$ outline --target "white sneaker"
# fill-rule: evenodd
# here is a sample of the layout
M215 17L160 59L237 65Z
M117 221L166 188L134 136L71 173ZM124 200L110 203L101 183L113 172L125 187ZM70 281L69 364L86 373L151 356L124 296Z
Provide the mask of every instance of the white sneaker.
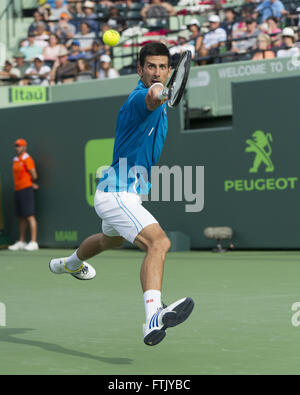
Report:
M67 258L60 258L56 259L51 259L49 265L50 271L56 274L62 274L67 273L80 280L89 280L93 279L96 275L96 271L95 270L91 265L86 262L83 262L80 268L76 270L71 271L73 270L68 269L65 263L66 259Z
M194 307L194 302L191 298L187 297L173 303L167 307L163 308L159 308L157 312L143 325L144 343L147 345L153 346L161 342L164 338L166 334L166 329L170 327L174 327L183 322L188 318L192 311Z
M12 251L23 250L24 250L27 244L26 243L21 241L18 241L12 245L11 245L7 248Z
M24 250L29 251L34 251L39 249L38 243L33 241L30 241L26 246L24 249Z

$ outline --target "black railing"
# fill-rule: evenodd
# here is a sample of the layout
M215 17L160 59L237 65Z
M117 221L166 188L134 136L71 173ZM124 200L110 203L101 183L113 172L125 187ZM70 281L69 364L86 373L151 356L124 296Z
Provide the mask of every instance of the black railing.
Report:
M16 35L16 19L18 18L18 14L16 8L16 0L9 0L5 8L0 15L0 24L4 24L4 22L6 26L5 31L5 39L3 40L1 36L1 41L8 47L10 47L10 44L11 36L15 37ZM18 0L21 8L23 4L22 0Z

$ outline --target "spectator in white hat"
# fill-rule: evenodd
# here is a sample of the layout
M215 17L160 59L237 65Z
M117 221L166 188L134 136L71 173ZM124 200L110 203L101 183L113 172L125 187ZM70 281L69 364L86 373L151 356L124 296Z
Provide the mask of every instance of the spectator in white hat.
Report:
M201 26L199 22L196 18L194 18L190 20L187 25L188 29L191 33L190 39L195 49L195 52L198 53L201 47L203 40L203 36L201 33Z
M105 54L100 57L100 68L97 74L97 78L100 79L115 78L119 77L119 74L117 70L112 67L111 66L111 57Z
M299 50L299 48L295 46L296 37L294 31L291 27L287 27L283 29L282 34L282 47L277 53L277 57L287 57L296 56L300 55Z
M83 3L83 7L84 19L87 19L89 22L91 30L98 33L99 27L97 20L96 22L97 16L95 12L95 3L91 1L86 1Z
M209 32L205 34L203 40L202 45L200 49L200 56L209 56L207 55L215 56L219 53L219 49L222 44L226 42L227 38L226 31L220 27L220 17L217 15L213 15L209 17ZM208 61L202 61L201 64L206 64Z
M36 55L34 58L33 65L30 66L25 72L23 84L26 85L26 84L31 85L40 85L47 86L49 85L50 73L51 70L50 67L44 64L44 59L42 55Z

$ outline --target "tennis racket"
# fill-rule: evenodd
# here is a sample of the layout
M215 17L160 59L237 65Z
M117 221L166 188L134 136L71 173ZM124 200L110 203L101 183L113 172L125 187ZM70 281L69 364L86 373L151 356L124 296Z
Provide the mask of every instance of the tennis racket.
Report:
M159 99L161 100L168 97L168 106L172 108L178 105L182 97L187 81L190 69L192 56L191 51L187 50L181 56L166 87L162 91L159 95Z

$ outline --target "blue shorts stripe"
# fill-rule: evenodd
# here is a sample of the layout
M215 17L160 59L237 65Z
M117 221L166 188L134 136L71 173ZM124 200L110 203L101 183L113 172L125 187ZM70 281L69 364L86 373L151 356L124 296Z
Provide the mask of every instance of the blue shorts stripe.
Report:
M123 208L125 209L123 210L127 210L129 213L136 221L141 228L142 230L143 228L143 227L136 217L135 216L125 205L123 201L122 201L120 196L118 194L119 200L120 198L120 203L121 203Z
M124 212L132 222L135 226L137 231L138 232L139 232L138 228L136 224L132 218L130 216L120 204L120 203L117 197L113 194L113 195L115 198L119 206Z

